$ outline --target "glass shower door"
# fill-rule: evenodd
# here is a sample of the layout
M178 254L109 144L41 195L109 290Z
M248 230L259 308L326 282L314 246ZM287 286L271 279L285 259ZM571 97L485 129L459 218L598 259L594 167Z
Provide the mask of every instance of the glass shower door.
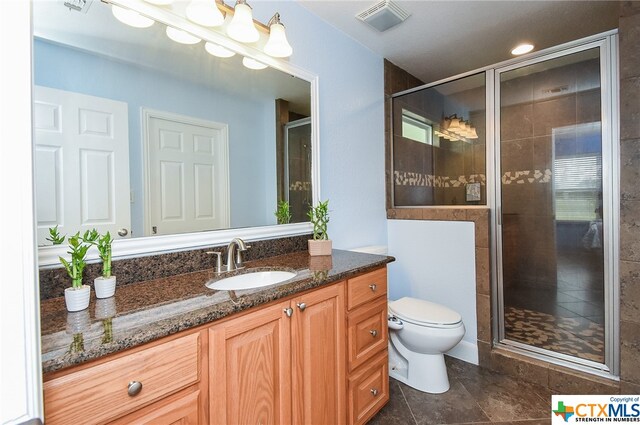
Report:
M498 72L499 96L498 197L501 259L498 264L502 303L501 339L563 356L570 356L585 362L605 363L605 319L606 315L605 242L608 230L603 223L603 197L603 152L601 96L601 49L597 47Z

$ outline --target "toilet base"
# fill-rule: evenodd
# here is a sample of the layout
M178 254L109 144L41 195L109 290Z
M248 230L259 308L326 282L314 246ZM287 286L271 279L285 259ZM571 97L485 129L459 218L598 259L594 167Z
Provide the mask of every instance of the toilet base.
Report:
M399 353L392 344L389 344L390 353L389 354L390 363L393 361L389 368L389 376L411 387L423 392L435 394L440 394L449 390L450 386L444 358L444 354L423 354L410 352L406 353L410 358L404 360L404 356Z

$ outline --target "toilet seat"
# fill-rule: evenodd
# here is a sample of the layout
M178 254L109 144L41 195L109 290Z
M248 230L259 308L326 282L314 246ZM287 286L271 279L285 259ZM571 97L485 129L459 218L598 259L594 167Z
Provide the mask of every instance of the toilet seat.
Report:
M456 312L442 305L423 300L408 297L404 297L388 304L389 311L394 315L406 322L421 326L436 328L455 328L461 326L462 322L461 316Z

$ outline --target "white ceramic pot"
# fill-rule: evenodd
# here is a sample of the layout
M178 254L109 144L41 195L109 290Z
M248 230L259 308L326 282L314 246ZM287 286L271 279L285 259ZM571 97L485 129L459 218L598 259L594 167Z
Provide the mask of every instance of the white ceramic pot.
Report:
M310 256L324 256L332 254L332 240L308 240L308 248Z
M100 299L112 297L114 295L116 286L116 276L111 276L107 278L100 276L94 280L94 286L96 294L96 297Z
M89 285L83 285L79 288L65 288L65 301L68 312L74 312L83 310L88 308L90 300L90 289L91 289Z

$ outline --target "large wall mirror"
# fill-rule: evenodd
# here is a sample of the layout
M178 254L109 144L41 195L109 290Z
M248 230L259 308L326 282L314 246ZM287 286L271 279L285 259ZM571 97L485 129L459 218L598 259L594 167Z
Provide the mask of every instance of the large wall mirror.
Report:
M94 0L81 12L64 6L64 1L34 1L33 77L36 202L41 265L54 264L60 247L48 246L49 228L58 225L62 235L94 228L120 239L114 247L114 255L131 255L142 253L199 246L235 235L268 237L305 232L309 226L278 222L275 213L279 202L288 201L292 223L306 223L306 212L317 196L317 88L316 77L283 61L272 60L269 66L259 71L242 66L243 57L252 55L251 48L240 47L235 57L221 58L209 54L203 41L190 45L177 43L166 36L166 26L158 22L148 28L135 28L122 24L113 15L109 4ZM159 10L168 17L172 11Z

